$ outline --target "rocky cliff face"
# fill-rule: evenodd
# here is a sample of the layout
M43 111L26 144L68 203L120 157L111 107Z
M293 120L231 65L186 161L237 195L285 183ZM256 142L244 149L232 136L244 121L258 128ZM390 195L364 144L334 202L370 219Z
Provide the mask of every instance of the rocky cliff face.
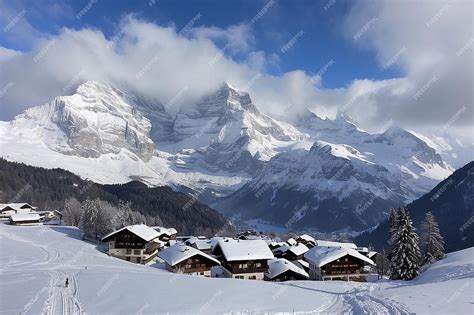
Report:
M78 87L74 95L57 97L48 104L31 108L15 118L12 124L16 126L27 124L39 131L44 127L43 137L51 149L67 154L96 158L103 154L118 153L122 149L127 149L145 161L151 160L154 150L154 144L149 135L151 127L150 121L137 111L132 104L127 103L120 90L95 82L88 82ZM51 139L50 131L58 130Z
M269 160L283 147L288 146L300 139L304 139L304 135L288 124L277 121L259 112L252 102L248 93L239 91L225 84L217 92L210 95L194 105L182 108L177 115L174 121L172 138L175 151L185 149L198 151L194 158L203 160L205 165L212 170L243 171L251 173L260 168L264 162Z

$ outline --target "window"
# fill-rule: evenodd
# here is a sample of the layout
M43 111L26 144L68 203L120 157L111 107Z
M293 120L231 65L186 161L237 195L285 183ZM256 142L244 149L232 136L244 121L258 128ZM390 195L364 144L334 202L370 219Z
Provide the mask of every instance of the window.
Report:
M140 255L141 254L141 250L134 250L134 255Z
M252 280L256 280L256 276L250 276L249 279Z
M243 269L246 269L248 265L247 264L243 264Z
M114 247L114 242L109 242L109 248L113 249Z
M256 262L258 263L255 263L255 267L261 267L262 266L260 262Z
M130 261L130 257L128 256L126 256L126 261Z
M131 254L131 249L126 249L126 254Z
M345 262L348 262L349 260L347 256L345 259Z
M136 263L141 263L141 257L137 257L136 261L138 262Z

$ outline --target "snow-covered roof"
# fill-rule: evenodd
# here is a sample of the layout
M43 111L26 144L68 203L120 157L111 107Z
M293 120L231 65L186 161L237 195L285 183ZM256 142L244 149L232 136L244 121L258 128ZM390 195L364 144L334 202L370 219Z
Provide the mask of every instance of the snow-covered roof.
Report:
M266 272L267 277L271 279L289 270L290 270L306 278L310 278L307 272L303 269L295 264L283 258L277 258L279 259L274 259L268 260L268 272Z
M186 241L187 244L196 248L200 250L210 250L212 247L211 240L205 239L192 238Z
M158 256L171 266L173 266L187 259L197 255L204 257L216 263L217 264L221 264L218 260L211 256L206 254L199 250L192 247L180 244L181 245L174 245L167 248L159 252Z
M373 261L367 257L363 255L354 249L350 248L336 247L322 247L318 246L311 249L305 253L304 257L309 261L313 263L318 267L321 267L329 263L347 255L357 258L370 264L375 265Z
M339 247L356 249L357 248L356 244L352 243L328 241L324 240L316 240L316 246L325 247Z
M302 235L300 235L299 238L308 242L316 243L316 240L312 237L310 235L304 234Z
M227 262L228 261L259 260L264 259L273 259L274 255L267 245L266 241L260 240L242 240L226 239L224 240L219 240L216 246L220 247L224 256Z
M301 243L297 243L299 244L291 246L287 244L286 244L274 249L273 252L281 251L283 253L290 251L297 256L301 255L308 251L309 249L307 246Z
M33 209L34 207L28 203L24 202L12 202L10 203L0 203L0 210L6 207L11 207L15 209L20 209L22 207L26 206Z
M296 245L297 243L295 239L293 238L289 238L286 242L291 245Z
M367 253L369 252L369 249L366 247L357 247L356 250L360 252Z
M375 251L371 251L367 254L368 258L369 258L373 259L371 258L377 254L377 252Z
M110 233L102 238L102 240L104 240L111 236L120 232L124 230L127 230L141 238L147 242L159 237L160 234L155 230L154 229L143 224L139 224L137 225L133 225L127 226L115 231Z
M160 235L164 234L170 236L176 234L177 234L177 230L174 228L167 228L159 226L155 226L151 228L155 229L158 233L159 232Z
M309 263L306 261L301 259L296 261L293 263L298 263L301 267L308 268L309 268Z
M19 214L13 214L10 216L10 220L15 222L28 221L37 220L39 221L41 217L40 216L39 214L35 213L23 213Z
M22 207L26 206L31 209L35 209L35 207L33 207L27 203L0 203L0 211L8 207L9 207L15 210L21 210Z

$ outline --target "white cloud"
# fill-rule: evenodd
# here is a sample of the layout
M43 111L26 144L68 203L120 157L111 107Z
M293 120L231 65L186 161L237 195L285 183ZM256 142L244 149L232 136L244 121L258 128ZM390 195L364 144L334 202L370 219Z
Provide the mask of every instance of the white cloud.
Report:
M398 1L385 0L381 1L361 1L354 6L345 21L345 30L349 39L364 25L375 16L377 20L357 42L356 44L375 51L381 69L397 67L403 71L404 78L384 82L376 81L354 82L349 90L366 89L371 85L370 92L363 98L363 102L356 102L349 112L364 125L383 123L391 119L402 126L413 128L444 125L464 105L467 109L464 116L459 118L453 126L467 129L474 121L473 72L473 51L472 47L459 54L460 49L473 38L473 19L474 3L470 1Z
M224 81L248 89L256 105L265 112L280 114L297 113L308 107L323 117L334 117L338 110L344 110L361 124L362 129L377 131L391 120L404 127L415 129L425 126L444 126L464 105L466 109L451 126L464 128L472 124L473 102L472 37L472 3L451 1L448 7L439 1L401 2L385 0L380 2L365 1L356 3L345 20L344 27L347 38L362 48L375 50L381 69L397 67L404 72L401 78L382 80L357 79L347 86L336 89L323 89L321 83L325 76L313 78L300 69L277 76L268 74L268 67L277 67L280 61L278 55L254 50L255 39L249 26L244 24L230 26L225 29L201 26L187 29L183 34L172 26L164 27L129 16L124 19L117 34L108 38L98 29L63 30L56 36L40 36L31 52L11 58L12 51L0 50L0 89L10 82L14 82L0 100L2 119L10 118L25 108L43 103L64 92L71 82L78 82L91 79L119 84L125 84L165 104L179 94L179 102L173 102L174 106L185 105L214 90ZM354 40L354 36L375 17L361 36Z

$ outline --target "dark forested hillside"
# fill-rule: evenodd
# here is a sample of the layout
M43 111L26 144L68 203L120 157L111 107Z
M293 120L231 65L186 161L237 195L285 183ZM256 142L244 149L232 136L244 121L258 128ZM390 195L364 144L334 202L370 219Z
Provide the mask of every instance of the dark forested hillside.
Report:
M116 205L120 200L131 202L132 209L146 215L159 216L165 226L171 226L176 228L180 234L200 234L211 235L217 232L225 232L230 229L227 221L221 214L201 203L189 195L173 191L168 187L160 187L150 188L139 182L132 182L121 185L102 185L83 180L79 177L67 171L60 169L47 169L29 166L0 159L0 203L17 202L27 202L37 206L42 210L51 209L62 209L65 200L72 197L82 201L88 198L93 199L98 198Z
M458 250L474 246L474 162L471 162L456 171L450 176L439 184L431 191L407 206L411 217L415 225L419 231L420 224L425 216L426 212L431 211L439 224L440 229L445 241L445 248L447 252ZM355 239L357 243L374 245L377 249L388 248L388 221L384 221L373 231L362 234Z

